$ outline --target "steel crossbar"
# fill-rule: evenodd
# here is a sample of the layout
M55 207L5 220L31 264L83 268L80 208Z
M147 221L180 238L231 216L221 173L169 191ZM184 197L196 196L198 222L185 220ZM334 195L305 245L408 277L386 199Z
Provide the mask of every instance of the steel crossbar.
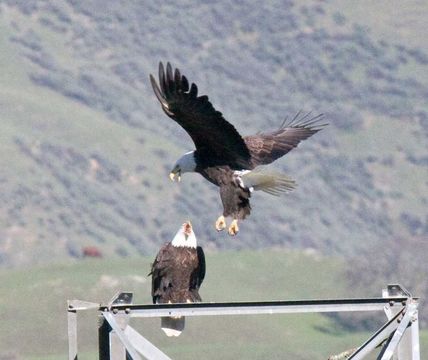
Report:
M355 299L312 300L284 301L246 302L203 303L170 304L142 305L114 305L109 308L103 305L98 309L101 311L125 311L129 313L130 317L151 317L174 316L203 316L226 315L282 314L291 313L335 312L372 311L382 311L386 305L395 304L399 306L406 302L407 298L401 297L392 300L383 298Z
M403 360L420 360L419 347L418 308L418 299L413 297L404 289L398 285L388 285L381 298L340 299L322 300L302 300L247 302L236 302L169 304L132 304L132 293L119 293L106 306L77 300L69 301L68 312L69 360L77 360L77 312L83 310L96 309L100 312L101 324L99 328L100 360L115 360L132 359L139 360L143 358L170 360L170 358L128 324L130 318L143 318L173 316L214 316L270 314L288 314L307 313L384 311L389 319L385 324L363 344L349 355L348 360L358 360L363 359L375 349L381 347L377 360L386 360L394 359Z

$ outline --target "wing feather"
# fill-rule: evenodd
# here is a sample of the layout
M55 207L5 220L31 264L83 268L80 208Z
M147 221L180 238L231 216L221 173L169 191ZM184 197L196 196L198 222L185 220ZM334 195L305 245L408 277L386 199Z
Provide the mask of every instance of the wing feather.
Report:
M165 295L165 288L169 288L169 284L171 280L167 275L169 269L171 265L172 258L170 252L171 246L169 243L162 246L157 255L149 273L152 277L152 284L151 295L154 303L158 303L156 302Z
M206 95L198 96L198 89L196 84L192 83L189 90L189 83L186 77L182 75L178 69L173 70L171 64L167 62L166 71L161 61L159 64L159 87L152 75L150 75L150 79L154 92L162 107L165 113L183 127L190 136L195 144L197 151L200 153L209 154L208 158L215 159L216 162L221 161L230 166L238 168L248 168L250 165L250 153L244 140L234 127L234 126L225 120L221 112L217 111L210 102Z
M268 164L283 156L296 147L302 141L313 135L322 129L326 124L322 122L323 114L321 114L311 117L311 113L307 113L302 116L300 111L289 121L285 120L279 129L268 133L259 133L255 135L243 137L250 152L253 166Z
M198 287L201 285L205 277L206 269L206 265L204 252L202 248L203 247L197 246L198 266L198 270L197 283Z
M153 76L151 75L150 74L150 78L153 89L156 96L162 105L162 106L164 109L168 107L168 104L157 84Z

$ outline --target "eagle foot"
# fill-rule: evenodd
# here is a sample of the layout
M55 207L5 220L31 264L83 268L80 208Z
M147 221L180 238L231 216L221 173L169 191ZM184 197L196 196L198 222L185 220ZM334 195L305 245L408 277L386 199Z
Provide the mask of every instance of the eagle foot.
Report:
M215 224L215 227L217 231L221 231L225 229L226 227L226 223L225 218L222 214L217 220Z
M237 219L234 219L231 224L228 230L229 235L234 236L239 232L238 221Z

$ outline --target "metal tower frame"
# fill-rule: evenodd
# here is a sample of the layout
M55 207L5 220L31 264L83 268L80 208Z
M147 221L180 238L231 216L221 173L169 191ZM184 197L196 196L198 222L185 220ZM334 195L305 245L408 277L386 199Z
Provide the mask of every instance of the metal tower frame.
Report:
M364 344L342 356L331 357L330 359L339 359L358 360L363 359L377 347L382 348L376 360L420 360L418 310L419 299L412 297L410 293L398 284L393 284L383 290L381 298L319 300L272 301L262 302L241 302L144 305L132 304L133 293L119 293L106 305L77 300L68 300L68 320L69 360L78 360L77 339L77 312L96 308L100 312L99 339L99 360L106 360L141 359L172 360L169 357L129 325L130 318L139 318L173 316L214 316L272 314L373 311L384 311L387 317L387 322L367 340Z

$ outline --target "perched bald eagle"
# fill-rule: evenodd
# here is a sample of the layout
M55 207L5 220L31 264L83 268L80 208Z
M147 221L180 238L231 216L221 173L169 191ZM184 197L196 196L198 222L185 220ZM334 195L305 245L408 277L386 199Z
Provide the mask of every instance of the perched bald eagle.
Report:
M201 298L198 291L205 276L205 258L203 250L200 246L197 246L197 241L190 222L185 222L176 234L172 241L162 246L157 255L151 269L150 275L152 275L152 289L151 293L154 304L200 302ZM168 336L179 336L184 328L185 318L183 317L174 318L170 317L163 317L161 320L161 327Z
M162 107L163 111L185 129L194 142L196 149L185 154L177 161L170 174L170 178L180 180L181 174L188 172L197 172L212 183L220 187L220 195L223 206L223 213L217 220L215 225L218 232L226 227L225 217L231 216L233 220L228 230L230 235L234 235L239 231L238 220L243 219L251 213L250 199L252 191L261 190L275 195L292 190L295 186L295 182L283 174L258 169L254 170L258 166L268 164L281 157L297 146L299 142L311 136L320 130L326 125L319 122L323 114L312 117L308 114L302 116L298 114L289 122L285 121L277 130L249 136L242 137L232 125L224 119L222 113L214 109L207 96L198 96L198 88L193 82L190 86L186 77L180 73L179 69L173 70L169 62L165 69L161 61L159 67L159 87L154 77L149 75L154 92Z

